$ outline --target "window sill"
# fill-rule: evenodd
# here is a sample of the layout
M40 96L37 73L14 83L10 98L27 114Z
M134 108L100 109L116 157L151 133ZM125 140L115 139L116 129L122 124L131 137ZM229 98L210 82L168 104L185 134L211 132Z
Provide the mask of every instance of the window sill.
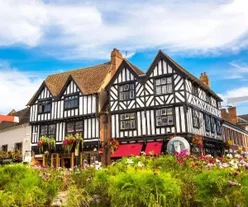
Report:
M49 112L38 112L38 115L47 114L51 113L51 111Z
M65 109L64 107L64 111L73 110L74 109L78 109L80 107L74 107L72 108L67 108Z

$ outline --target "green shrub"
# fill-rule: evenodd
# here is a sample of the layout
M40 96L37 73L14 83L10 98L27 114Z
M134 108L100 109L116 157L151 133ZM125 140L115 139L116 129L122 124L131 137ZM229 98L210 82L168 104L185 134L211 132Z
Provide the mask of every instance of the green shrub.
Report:
M216 207L222 206L227 207L238 206L243 207L247 206L248 184L247 186L248 179L248 175L241 175L228 169L213 169L211 170L207 170L203 172L195 177L194 181L196 185L196 195L195 199L197 206Z
M0 196L2 198L0 202L5 202L1 206L7 207L10 206L18 206L22 207L30 206L34 206L38 207L45 206L52 200L55 195L57 191L57 187L58 183L53 181L48 178L44 180L46 177L39 175L39 171L23 165L19 164L13 165L7 165L0 168L0 188L1 192Z
M170 174L166 173L158 172L154 172L148 169L134 169L133 167L129 167L126 172L121 172L117 175L111 177L109 189L109 194L111 198L111 206L133 207L147 207L170 206L175 207L180 205L180 195L181 193L179 180L172 178Z

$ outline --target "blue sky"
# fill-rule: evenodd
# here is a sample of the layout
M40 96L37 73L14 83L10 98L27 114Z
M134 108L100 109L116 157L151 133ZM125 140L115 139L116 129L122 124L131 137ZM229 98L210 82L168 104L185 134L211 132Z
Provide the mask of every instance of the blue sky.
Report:
M0 113L7 113L12 109L22 109L38 88L44 78L49 74L92 65L109 61L111 49L118 48L125 55L126 51L130 61L144 71L148 69L158 50L161 49L198 78L201 72L207 72L211 81L211 88L225 99L231 97L248 96L248 20L248 2L244 0L200 0L196 3L192 0L187 1L179 0L155 0L151 1L131 0L120 2L112 0L106 1L101 0L84 1L74 0L70 1L60 0L47 1L37 0L8 0L10 1L0 0L0 31L5 31L0 33ZM238 108L239 114L248 113L248 102L234 103Z

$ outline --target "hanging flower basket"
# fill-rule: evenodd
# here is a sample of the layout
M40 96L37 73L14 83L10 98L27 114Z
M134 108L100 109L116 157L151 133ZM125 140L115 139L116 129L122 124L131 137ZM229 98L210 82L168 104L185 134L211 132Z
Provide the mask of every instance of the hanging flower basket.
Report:
M54 138L52 138L45 136L41 136L38 143L37 144L40 152L42 153L42 152L47 150L48 151L53 150L51 149L55 149L56 145L56 142Z
M84 140L81 135L82 134L77 133L74 135L70 134L65 137L63 143L63 149L69 153L70 153L73 147L75 146L75 150L79 151L80 144L83 151L84 141Z
M110 149L111 153L113 153L118 149L120 144L118 140L115 138L113 140L112 138L109 142Z
M204 147L203 142L203 136L196 134L194 136L193 134L192 140L192 144L195 145L201 149L205 148Z

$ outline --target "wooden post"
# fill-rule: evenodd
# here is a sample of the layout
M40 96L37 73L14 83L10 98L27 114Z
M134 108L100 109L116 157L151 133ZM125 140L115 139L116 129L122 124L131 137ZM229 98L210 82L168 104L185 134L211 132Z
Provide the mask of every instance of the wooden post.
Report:
M56 155L56 168L60 167L60 160L58 152Z
M83 166L83 153L81 151L80 156L80 165L82 169Z
M42 156L42 165L45 166L46 164L46 158L44 154Z
M53 168L54 167L53 162L54 158L54 154L52 152L51 157L51 168Z
M74 157L74 153L75 152L71 153L71 168L74 169L74 161L75 155Z
M61 158L61 164L64 169L65 165L64 158L65 157Z

